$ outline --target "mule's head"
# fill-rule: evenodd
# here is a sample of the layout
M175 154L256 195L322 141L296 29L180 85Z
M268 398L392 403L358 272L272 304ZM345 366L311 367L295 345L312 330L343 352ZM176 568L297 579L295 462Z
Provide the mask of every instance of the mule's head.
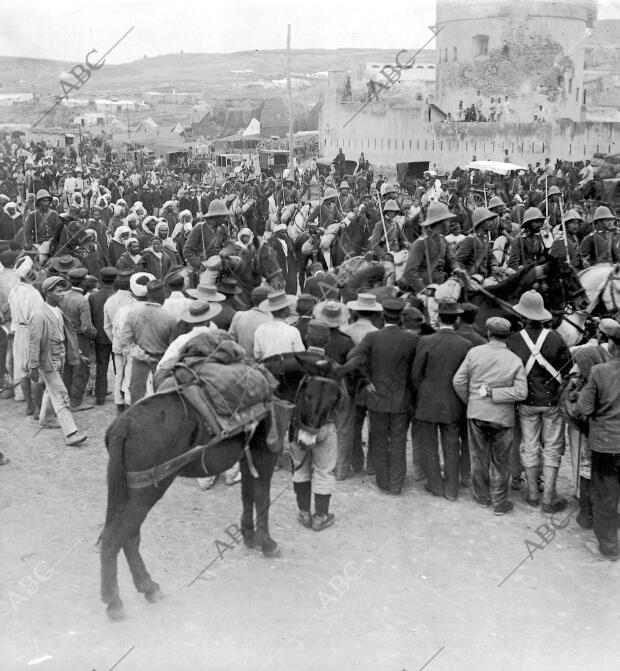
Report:
M333 413L335 407L339 404L341 397L340 383L333 377L333 371L330 362L323 360L318 360L308 353L300 353L295 356L306 374L299 387L296 402L296 422L298 426L298 440L301 447L310 448L315 444L318 431L326 422Z

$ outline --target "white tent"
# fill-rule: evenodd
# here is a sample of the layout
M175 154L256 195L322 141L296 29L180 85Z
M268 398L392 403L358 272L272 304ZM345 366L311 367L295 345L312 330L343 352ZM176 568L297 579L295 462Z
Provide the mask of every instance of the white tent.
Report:
M148 131L157 130L159 126L150 116L145 119L139 122L136 127L134 132L144 131Z
M185 127L179 122L177 122L175 126L171 130L170 132L178 135L182 134L185 130Z
M261 131L260 121L256 118L252 118L246 129L243 131L242 135L244 136L259 135Z

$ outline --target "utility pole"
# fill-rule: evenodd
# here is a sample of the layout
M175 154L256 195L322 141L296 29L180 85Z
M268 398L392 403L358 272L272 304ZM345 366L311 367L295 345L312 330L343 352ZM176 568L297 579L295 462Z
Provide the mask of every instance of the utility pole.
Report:
M291 25L288 23L287 38L287 88L289 112L289 168L294 178L294 157L293 146L294 124L294 117L292 93L291 78L290 55L291 31Z

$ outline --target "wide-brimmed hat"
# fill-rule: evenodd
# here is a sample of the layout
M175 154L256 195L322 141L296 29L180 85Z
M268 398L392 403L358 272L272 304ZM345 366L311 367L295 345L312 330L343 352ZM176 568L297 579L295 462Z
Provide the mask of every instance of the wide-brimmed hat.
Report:
M345 180L344 180L342 181L341 182L339 188L342 189L344 188L349 189L350 187L349 183Z
M540 293L534 290L530 290L523 293L518 303L512 307L517 313L528 319L541 322L550 320L553 316L545 308L543 298Z
M241 288L239 287L237 279L233 277L223 277L220 281L217 288L221 293L228 295L234 295L242 293Z
M205 217L209 218L227 216L229 216L231 213L226 206L224 201L220 199L214 199L209 205L208 211Z
M325 189L323 196L323 200L326 200L330 198L337 198L338 194L334 188L329 187Z
M272 312L280 310L293 305L296 303L297 297L295 296L286 294L284 290L278 290L280 291L275 291L269 294L266 300L262 301L258 307L263 311L267 311Z
M350 309L350 310L372 312L382 312L384 307L378 302L375 294L367 293L359 293L357 299L346 303L346 307Z
M53 258L52 263L52 268L56 271L62 273L66 273L75 267L75 259L70 255L61 255Z
M506 206L504 202L499 196L495 195L490 198L490 199L488 203L488 208L490 209L494 207L502 206Z
M463 311L459 305L455 300L445 300L443 301L439 301L438 304L437 311L439 315L460 315Z
M225 300L225 296L221 293L217 291L217 289L213 284L209 284L201 279L198 286L194 289L188 289L187 294L194 298L205 301L212 302L221 302Z
M475 228L484 222L495 218L497 215L485 207L477 207L473 210L472 217L472 224L474 230Z
M541 211L536 207L531 207L526 210L523 217L522 226L532 222L537 221L544 221L545 218Z
M326 324L331 328L336 328L347 323L350 314L347 306L340 302L331 300L326 301L322 301L316 305L313 311L314 318Z
M48 191L44 189L40 189L37 193L35 201L36 204L39 200L45 199L49 199L51 201L52 197Z
M200 323L210 320L221 312L222 308L220 304L210 302L202 300L196 300L190 302L185 308L181 314L181 320L187 323Z
M555 185L548 189L547 197L553 196L556 195L561 195L561 190Z
M444 203L432 201L428 207L426 219L420 224L423 226L428 226L445 221L451 220L456 218L456 215L452 213Z
M567 223L571 221L584 221L583 217L578 211L574 209L569 209L564 215L563 222Z
M599 220L612 219L618 219L611 211L608 206L600 206L596 208L592 221L595 222Z

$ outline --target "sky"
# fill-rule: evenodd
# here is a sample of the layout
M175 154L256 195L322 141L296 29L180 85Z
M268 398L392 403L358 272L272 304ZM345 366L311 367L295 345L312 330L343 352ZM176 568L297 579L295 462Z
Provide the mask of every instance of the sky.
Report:
M0 55L30 57L79 62L94 48L102 55L134 25L133 31L109 54L106 62L117 64L168 53L227 52L256 49L285 48L287 24L292 26L292 48L419 48L433 35L427 27L435 22L435 0L392 0L384 4L370 0L313 0L298 2L291 0L181 0L28 0L25 6L2 0L0 8ZM599 19L620 18L620 0L599 0ZM89 60L97 60L94 53Z

